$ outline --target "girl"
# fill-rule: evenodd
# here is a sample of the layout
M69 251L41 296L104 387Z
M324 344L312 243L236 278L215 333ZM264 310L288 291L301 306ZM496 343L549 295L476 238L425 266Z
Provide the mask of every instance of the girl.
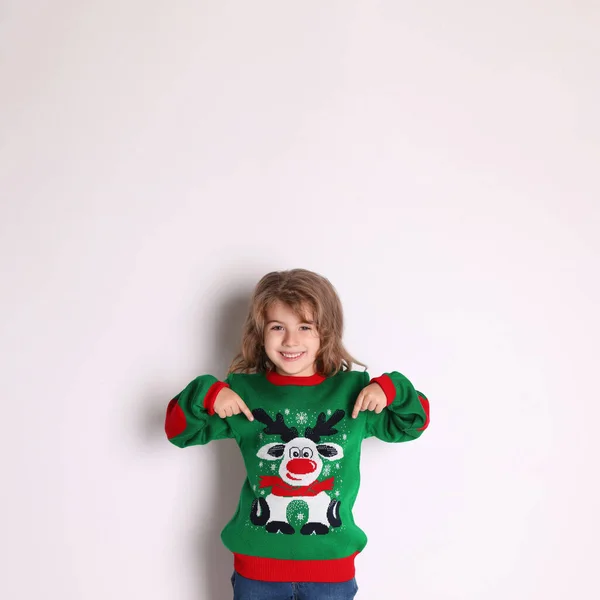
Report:
M256 286L243 332L241 352L235 358L223 383L210 375L199 376L168 404L165 429L170 442L181 447L234 437L243 455L247 474L235 515L221 533L222 541L234 556L234 600L290 600L352 600L357 592L354 559L367 543L366 535L355 523L351 512L359 487L359 462L362 439L372 436L391 443L417 439L429 423L429 401L399 372L391 372L371 379L366 371L351 371L353 363L364 366L349 354L342 343L343 318L342 307L336 291L327 279L303 268L266 274Z

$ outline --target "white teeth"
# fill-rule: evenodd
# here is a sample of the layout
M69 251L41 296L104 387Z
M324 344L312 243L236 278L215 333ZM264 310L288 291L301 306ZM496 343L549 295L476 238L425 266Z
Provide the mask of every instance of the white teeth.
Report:
M283 353L281 353L284 357L289 358L296 358L302 355L303 354L302 352L295 354L289 354L281 352Z

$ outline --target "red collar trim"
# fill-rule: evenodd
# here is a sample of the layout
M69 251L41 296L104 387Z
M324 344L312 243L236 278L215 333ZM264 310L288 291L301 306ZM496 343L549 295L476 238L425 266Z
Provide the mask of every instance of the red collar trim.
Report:
M317 385L323 382L327 378L316 373L310 376L298 376L282 375L272 370L266 372L266 377L269 382L275 385L285 385L306 386Z

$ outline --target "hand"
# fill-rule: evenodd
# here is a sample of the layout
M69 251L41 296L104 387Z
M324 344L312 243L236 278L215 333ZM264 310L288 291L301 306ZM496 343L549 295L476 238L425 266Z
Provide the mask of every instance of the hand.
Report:
M245 414L249 421L253 421L254 417L249 409L240 396L229 388L223 387L218 393L213 406L214 411L219 417L224 418L243 413Z
M370 410L371 411L375 411L378 415L387 405L387 398L381 386L377 383L372 383L363 388L357 397L352 414L352 418L356 418L360 411Z

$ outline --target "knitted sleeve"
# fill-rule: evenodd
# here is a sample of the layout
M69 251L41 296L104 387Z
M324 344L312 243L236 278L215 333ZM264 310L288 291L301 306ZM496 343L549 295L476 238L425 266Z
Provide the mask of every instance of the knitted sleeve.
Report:
M229 378L223 382L219 381L213 375L202 375L195 379L182 391L169 402L166 413L165 430L167 437L172 443L181 448L193 445L205 444L213 440L231 438L233 434L227 419L223 419L214 413L213 406L218 392L224 387L229 387Z
M403 442L418 438L429 425L429 402L425 395L417 391L405 376L397 372L390 372L370 380L369 383L376 382L383 388L387 399L387 407L379 414L372 412L367 413L366 432L366 437L374 436L386 442Z

